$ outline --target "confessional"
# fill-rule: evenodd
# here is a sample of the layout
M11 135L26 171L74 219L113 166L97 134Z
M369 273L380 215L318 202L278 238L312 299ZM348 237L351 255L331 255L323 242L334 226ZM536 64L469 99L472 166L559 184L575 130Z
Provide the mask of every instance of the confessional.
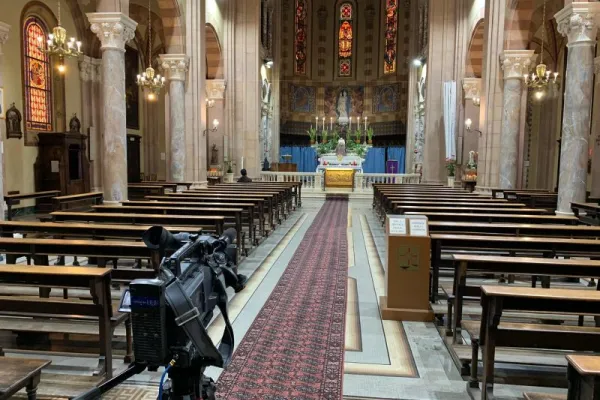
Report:
M59 190L63 196L90 192L90 166L87 156L87 136L77 132L51 132L38 134L39 140L38 144L39 152L34 166L36 192L54 190Z

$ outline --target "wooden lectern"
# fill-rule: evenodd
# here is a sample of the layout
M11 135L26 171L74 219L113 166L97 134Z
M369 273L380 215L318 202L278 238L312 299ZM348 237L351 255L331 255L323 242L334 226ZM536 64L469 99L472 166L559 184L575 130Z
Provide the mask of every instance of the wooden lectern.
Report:
M385 273L386 285L386 295L380 298L381 313L383 320L412 321L433 321L434 316L429 303L430 251L431 245L428 229L428 222L426 216L416 216L388 215L386 219L387 258Z

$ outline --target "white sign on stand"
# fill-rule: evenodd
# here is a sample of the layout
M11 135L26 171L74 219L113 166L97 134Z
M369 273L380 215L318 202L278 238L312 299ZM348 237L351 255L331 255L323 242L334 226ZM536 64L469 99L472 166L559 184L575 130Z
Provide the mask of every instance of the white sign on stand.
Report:
M417 219L412 217L409 221L410 233L411 236L428 236L427 221L426 219L422 218Z
M407 234L406 223L406 219L404 218L391 218L390 216L389 221L389 234L396 235L405 235Z

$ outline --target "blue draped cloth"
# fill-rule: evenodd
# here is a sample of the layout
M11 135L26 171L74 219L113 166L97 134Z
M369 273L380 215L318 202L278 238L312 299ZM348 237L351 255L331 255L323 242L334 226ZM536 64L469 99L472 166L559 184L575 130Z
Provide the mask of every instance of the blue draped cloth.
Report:
M363 163L363 173L385 173L385 164L386 160L385 155L385 148L373 147L368 150L365 159Z
M401 173L401 174L405 173L405 148L403 147L392 147L388 148L388 160L397 160L399 165L399 169L397 173Z
M280 156L291 154L292 156L291 163L297 164L297 172L315 172L318 164L318 159L317 154L315 149L311 147L305 147L295 146L291 147L280 147Z

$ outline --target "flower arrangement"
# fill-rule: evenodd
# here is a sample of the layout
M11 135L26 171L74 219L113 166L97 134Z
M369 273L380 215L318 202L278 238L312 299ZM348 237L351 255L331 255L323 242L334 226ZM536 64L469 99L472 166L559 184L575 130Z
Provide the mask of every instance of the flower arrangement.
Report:
M450 157L451 158L446 158L446 169L448 172L448 176L451 177L455 177L456 161L454 158Z
M322 133L322 143L325 144L328 142L328 132L327 130L323 130Z
M229 174L233 173L233 168L235 165L235 161L231 160L228 160L224 161L227 167L227 173Z

